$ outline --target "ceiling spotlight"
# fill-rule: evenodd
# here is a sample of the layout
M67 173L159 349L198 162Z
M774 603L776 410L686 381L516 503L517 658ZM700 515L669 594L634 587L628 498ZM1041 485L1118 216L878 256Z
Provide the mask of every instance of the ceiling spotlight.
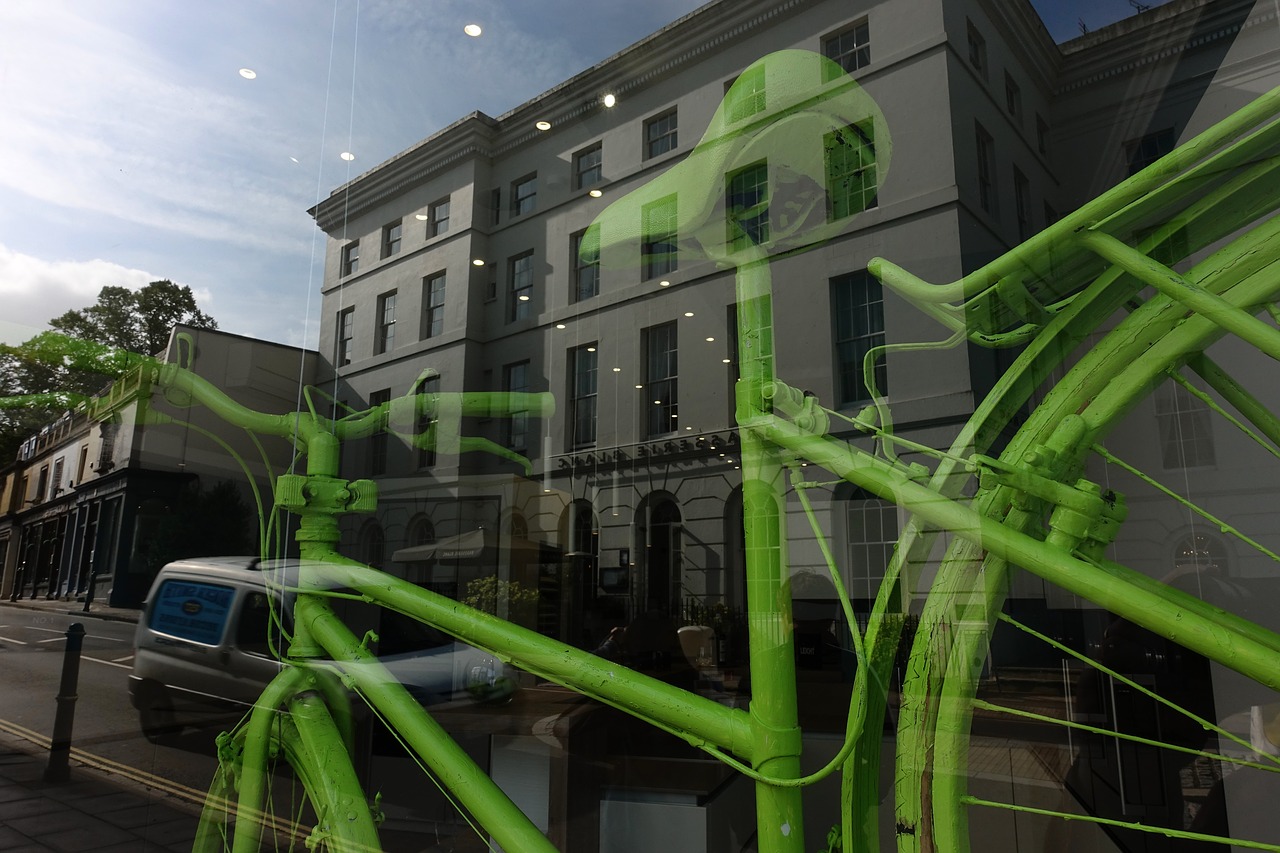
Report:
M549 121L544 120L540 120L535 123L536 128L541 131L545 131L550 130L552 125Z
M566 325L562 323L558 323L560 324L556 324L555 328L561 330L565 329Z
M704 339L708 342L714 342L716 338L712 337L708 337Z
M473 259L472 263L474 266L481 267L485 265L485 260L477 258Z
M669 287L672 283L668 280L663 280L659 282L659 287Z
M592 353L596 352L596 347L592 346L588 346L590 347L587 347L587 352L592 352Z
M477 24L469 24L464 27L464 33L471 37L479 37L482 33L482 28Z
M355 160L355 155L350 152L345 151L340 154L340 158L345 161L349 162Z
M590 189L588 195L594 198L598 198L602 196L602 191L598 189Z
M613 372L621 372L621 368L619 367L614 367L613 370Z
M426 221L429 217L425 214L419 213L414 215L416 220L422 221Z
M518 297L519 301L529 301L530 297L527 295L521 295Z
M722 363L726 364L730 364L731 363L731 359L727 358L723 358L725 359L722 359Z
M685 312L684 315L686 317L693 317L695 313L691 312Z
M602 100L603 104L606 108L612 108L616 103L616 98L614 94L610 93L604 95Z
M637 389L642 389L644 385L640 384L636 384L635 387Z
M657 400L653 400L654 404L659 405L661 404L661 400L659 399Z
M242 78L250 80L255 79L257 75L253 69L247 68L240 68L238 73Z

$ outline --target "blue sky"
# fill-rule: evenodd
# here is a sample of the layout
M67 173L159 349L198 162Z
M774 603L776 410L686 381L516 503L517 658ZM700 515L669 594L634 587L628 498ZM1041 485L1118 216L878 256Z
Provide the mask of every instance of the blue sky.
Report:
M166 0L3 0L0 7L0 300L0 340L23 340L62 311L91 304L106 283L137 287L160 277L190 285L224 330L294 344L315 345L324 240L305 211L336 186L474 109L497 116L701 5L700 0L599 0L590 4L565 0L229 0L203 4ZM1060 41L1079 34L1079 18L1095 29L1134 12L1126 0L1035 0L1052 34ZM462 34L470 21L485 28L479 39ZM251 81L237 73L243 67L257 72ZM357 154L349 164L338 157L343 150Z

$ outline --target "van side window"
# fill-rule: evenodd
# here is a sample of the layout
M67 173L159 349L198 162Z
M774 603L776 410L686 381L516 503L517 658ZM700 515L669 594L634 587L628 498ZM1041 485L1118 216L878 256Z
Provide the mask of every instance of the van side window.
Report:
M262 592L252 592L244 595L239 616L236 634L236 645L243 651L270 657L274 656L268 638L274 636L277 648L282 641L278 627L273 629L270 604L267 594Z
M156 601L151 612L149 626L155 631L205 645L218 645L231 608L234 592L231 587L194 581L169 580L162 584L156 595Z

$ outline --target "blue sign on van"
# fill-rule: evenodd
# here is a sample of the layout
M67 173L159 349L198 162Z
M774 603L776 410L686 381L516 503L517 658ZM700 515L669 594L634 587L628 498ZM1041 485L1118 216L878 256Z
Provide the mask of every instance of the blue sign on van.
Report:
M199 643L213 645L219 644L231 608L234 591L231 587L200 582L169 580L160 587L150 619L150 627L155 631Z

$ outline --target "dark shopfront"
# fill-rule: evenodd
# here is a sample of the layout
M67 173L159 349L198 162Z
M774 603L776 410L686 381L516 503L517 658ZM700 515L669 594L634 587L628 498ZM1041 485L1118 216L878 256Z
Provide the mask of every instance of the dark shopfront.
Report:
M48 504L17 519L21 528L18 559L11 598L82 599L88 597L112 606L137 607L142 602L154 573L136 555L139 530L153 506L166 505L189 476L124 471L79 490L55 504Z

